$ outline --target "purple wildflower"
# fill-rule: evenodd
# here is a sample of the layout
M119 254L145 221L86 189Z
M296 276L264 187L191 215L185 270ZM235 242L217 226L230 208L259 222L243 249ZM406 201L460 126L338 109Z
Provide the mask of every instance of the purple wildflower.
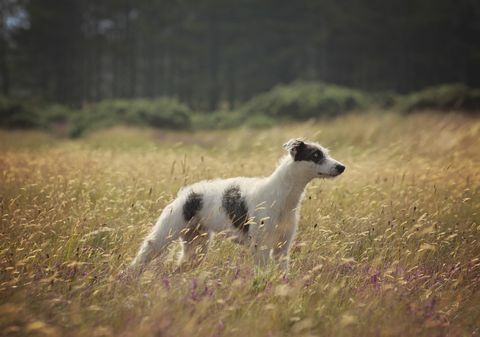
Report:
M196 289L197 291L198 286L198 282L196 278L194 278L192 279L191 288L192 286L191 293L191 299L195 301L196 300L198 299L197 293Z
M165 289L169 290L170 288L170 282L168 277L166 276L162 278L162 282L164 287L165 287Z
M379 281L378 277L379 273L378 272L371 275L370 280L371 284L375 287L378 287L379 285Z

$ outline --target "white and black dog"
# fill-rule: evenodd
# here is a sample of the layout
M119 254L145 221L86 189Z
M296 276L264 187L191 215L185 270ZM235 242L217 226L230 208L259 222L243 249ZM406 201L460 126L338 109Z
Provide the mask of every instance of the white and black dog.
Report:
M306 142L300 139L292 139L282 146L290 153L281 159L275 171L269 177L242 177L202 181L181 189L173 202L166 206L150 234L145 239L129 268L140 272L149 261L157 256L174 240L181 238L183 251L181 262L194 261L205 255L212 233L227 231L233 234L236 242L250 246L255 263L261 267L267 266L272 256L286 272L288 268L288 251L296 231L301 203L306 185L314 178L323 178L339 176L345 169L344 165L330 157L327 150L316 143Z

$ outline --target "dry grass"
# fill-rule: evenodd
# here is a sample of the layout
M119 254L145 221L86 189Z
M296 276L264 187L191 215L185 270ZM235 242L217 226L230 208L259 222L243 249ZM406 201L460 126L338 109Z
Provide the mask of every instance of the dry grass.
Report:
M392 115L347 116L327 123L285 126L263 131L245 130L190 133L168 133L118 128L98 133L77 142L58 140L36 133L0 133L0 236L0 330L4 335L19 336L430 336L467 336L479 334L480 310L480 121L453 115L435 116L426 114L407 117ZM217 240L200 268L183 273L173 273L174 248L137 282L126 283L115 280L115 275L131 257L163 207L182 185L206 178L270 173L282 151L280 143L299 134L314 139L331 148L334 156L347 164L347 171L341 178L329 181L315 181L309 187L302 211L299 233L293 248L291 272L287 280L274 273L254 274L247 250L221 239Z

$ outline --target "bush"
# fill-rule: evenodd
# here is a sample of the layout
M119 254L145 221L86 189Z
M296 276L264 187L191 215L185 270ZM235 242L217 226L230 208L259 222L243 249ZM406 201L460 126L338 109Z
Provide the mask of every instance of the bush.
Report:
M255 115L250 117L244 122L247 127L256 129L267 128L274 126L276 124L276 120L271 117L263 115Z
M39 115L38 111L34 109L33 104L15 99L7 97L0 96L0 127L7 128L36 128L42 126Z
M160 128L167 128L174 129L189 128L191 124L190 116L192 111L185 105L174 99L166 98L159 98L157 99L108 100L87 106L74 118L72 128L70 133L72 137L78 137L88 130L103 128L112 126L118 124L126 124L140 126L150 126Z
M293 119L304 119L335 116L356 109L360 109L366 107L368 103L367 95L359 91L335 85L329 85L317 82L295 82L288 85L283 85L277 86L268 92L256 96L241 107L241 111L248 115L266 115L271 117Z
M225 111L221 110L210 113L196 113L192 115L192 124L195 128L202 129L225 129L237 127L245 123L246 117L245 115L239 112L229 111Z
M66 106L58 104L45 104L44 102L31 100L24 100L8 97L0 97L0 127L14 129L37 128L50 128L55 124L68 124L75 111Z
M244 113L236 111L225 111L221 110L210 113L196 113L192 115L192 125L198 129L226 129L235 128L243 125L249 128L266 128L275 125L276 121L271 117L264 115L255 115L249 116Z
M193 127L203 129L219 129L232 128L244 125L251 128L264 128L286 120L300 120L336 116L354 110L376 107L384 109L393 107L406 113L421 110L480 112L480 90L470 88L462 84L448 84L431 87L405 96L400 96L393 92L381 92L368 95L360 91L344 87L317 82L295 82L288 85L279 85L267 92L254 97L243 105L238 111L217 111L210 113L193 113L189 107L172 98L144 99L114 99L84 106L81 110L74 110L64 105L54 104L48 105L41 101L23 100L0 96L0 128L43 128L62 136L68 133L71 137L78 137L91 130L105 128L120 124L175 129L187 129Z
M39 109L39 115L42 125L48 125L60 123L65 124L69 123L70 120L77 112L67 106L58 104L53 104L49 105L45 105Z
M459 110L469 112L480 112L480 89L472 89L465 85L461 84L445 84L443 85L433 86L417 92L407 95L400 101L399 106L400 110L408 113L411 112L421 110L438 110L442 111Z
M384 91L380 92L377 92L370 95L370 102L372 105L381 109L387 109L395 107L398 103L401 98L399 94L392 91Z

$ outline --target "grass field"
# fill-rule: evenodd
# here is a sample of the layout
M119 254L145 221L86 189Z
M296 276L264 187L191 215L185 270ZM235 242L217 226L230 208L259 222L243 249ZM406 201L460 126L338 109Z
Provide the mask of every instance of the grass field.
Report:
M264 130L205 131L192 133L119 128L101 131L76 141L60 140L38 132L0 132L0 334L10 336L372 336L477 336L480 331L480 120L456 115L414 115L406 117L387 115L351 115L327 122L296 124ZM280 144L295 136L305 136L330 148L333 156L348 165L345 174L334 180L311 182L302 209L298 235L291 251L291 270L287 279L275 272L255 274L247 249L218 237L200 268L180 273L174 273L177 246L160 259L136 282L119 281L115 276L133 256L141 241L165 206L181 186L203 179L243 175L269 175L283 151Z

